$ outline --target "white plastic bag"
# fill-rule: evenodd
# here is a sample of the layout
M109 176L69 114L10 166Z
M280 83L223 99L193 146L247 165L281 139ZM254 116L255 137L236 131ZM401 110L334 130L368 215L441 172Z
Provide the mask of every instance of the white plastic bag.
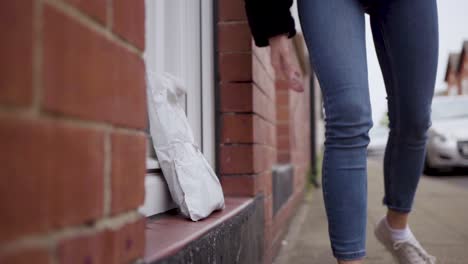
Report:
M181 104L185 91L180 84L173 76L166 74L157 76L151 72L147 72L147 90L150 130L156 154L174 202L178 205L182 214L195 221L205 218L214 211L224 208L224 197L220 183L216 175L196 144L194 140L193 134Z

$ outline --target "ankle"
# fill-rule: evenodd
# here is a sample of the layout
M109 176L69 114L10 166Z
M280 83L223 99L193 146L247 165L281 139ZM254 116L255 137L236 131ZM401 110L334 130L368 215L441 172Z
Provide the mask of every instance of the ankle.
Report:
M387 212L386 219L388 224L390 228L395 229L404 229L408 227L408 218L409 214L396 211L389 209Z

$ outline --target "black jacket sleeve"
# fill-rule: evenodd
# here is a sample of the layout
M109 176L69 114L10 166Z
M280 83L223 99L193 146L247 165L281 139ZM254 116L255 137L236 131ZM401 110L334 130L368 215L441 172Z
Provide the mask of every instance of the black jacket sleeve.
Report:
M294 36L296 33L294 21L290 12L290 8L294 0L245 0L245 6L248 22L256 45L260 47L264 47L269 45L268 39L271 37L282 34L287 34L289 38Z

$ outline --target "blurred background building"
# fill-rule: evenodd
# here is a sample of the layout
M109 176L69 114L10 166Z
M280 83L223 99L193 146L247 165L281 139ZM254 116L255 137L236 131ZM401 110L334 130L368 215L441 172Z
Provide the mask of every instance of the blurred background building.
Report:
M464 41L460 52L456 53L451 53L448 60L446 68L445 81L447 85L447 89L441 94L446 95L468 95L468 41Z

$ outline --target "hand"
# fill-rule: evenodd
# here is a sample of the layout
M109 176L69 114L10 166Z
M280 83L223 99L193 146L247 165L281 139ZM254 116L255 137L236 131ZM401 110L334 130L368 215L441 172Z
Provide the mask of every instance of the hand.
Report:
M290 41L286 35L279 35L269 39L270 49L270 53L271 63L274 69L277 81L284 81L289 88L295 91L300 92L304 92L303 80L299 69L297 64L293 63L292 59L292 55L290 47Z

